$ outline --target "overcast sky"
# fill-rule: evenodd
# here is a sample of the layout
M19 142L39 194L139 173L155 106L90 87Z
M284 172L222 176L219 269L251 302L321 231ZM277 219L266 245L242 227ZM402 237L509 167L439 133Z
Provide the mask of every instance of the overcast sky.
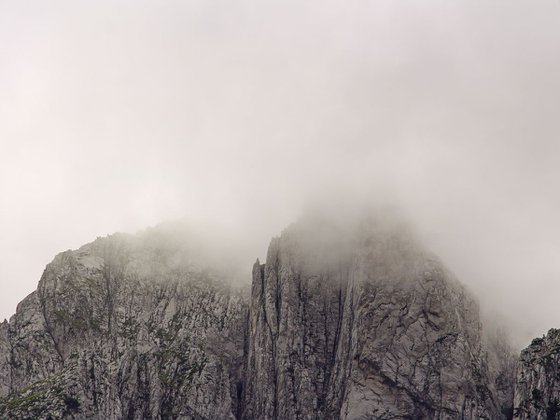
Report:
M255 250L249 261L265 255L268 239L296 218L309 197L338 187L358 194L388 196L397 201L428 243L479 297L485 310L507 320L520 344L560 324L560 7L559 1L292 1L184 1L0 1L0 318L11 316L18 302L34 289L46 264L59 252L116 231L134 231L173 217L216 224L235 232Z

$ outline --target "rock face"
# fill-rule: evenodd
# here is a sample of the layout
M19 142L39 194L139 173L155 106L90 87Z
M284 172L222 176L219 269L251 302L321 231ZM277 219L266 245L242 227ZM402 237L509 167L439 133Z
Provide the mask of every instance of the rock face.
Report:
M517 372L517 378L514 402L515 407L514 414L516 419L560 419L560 329L551 329L545 337L534 339L530 346L522 351Z
M373 224L359 226L360 232L347 238L341 233L324 226L294 226L271 243L265 265L255 264L253 272L246 385L243 418L315 419L472 418L500 418L499 403L496 399L493 380L481 344L481 330L477 305L438 260L411 241L408 234L396 227ZM322 230L329 239L318 243L308 240Z
M241 366L246 305L243 299L212 273L191 263L176 259L175 249L152 244L156 238L113 237L98 240L73 252L60 253L46 268L37 290L20 303L15 316L1 326L0 344L2 352L0 366L1 392L10 396L0 404L0 418L222 418L234 418L238 404L236 377Z
M501 355L500 345L484 341L476 302L433 255L423 249L401 224L370 219L351 228L318 220L296 223L271 242L265 264L254 264L251 292L229 286L228 275L206 260L167 237L148 232L138 236L115 235L58 255L46 268L37 290L21 302L11 321L0 324L0 418L91 418L279 419L491 419L510 418L513 393L513 369Z

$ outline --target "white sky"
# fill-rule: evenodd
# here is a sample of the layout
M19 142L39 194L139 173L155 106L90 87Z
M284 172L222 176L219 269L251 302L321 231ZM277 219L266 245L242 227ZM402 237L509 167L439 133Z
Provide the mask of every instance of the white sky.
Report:
M294 219L309 197L335 186L363 193L384 191L398 201L432 247L478 296L486 310L509 321L520 344L560 324L560 162L560 3L556 1L292 1L14 1L0 0L0 318L11 316L17 303L35 288L45 265L59 252L115 231L134 231L170 218L186 217L195 221L218 221L223 228L234 231L255 250L249 258L264 257L269 238Z

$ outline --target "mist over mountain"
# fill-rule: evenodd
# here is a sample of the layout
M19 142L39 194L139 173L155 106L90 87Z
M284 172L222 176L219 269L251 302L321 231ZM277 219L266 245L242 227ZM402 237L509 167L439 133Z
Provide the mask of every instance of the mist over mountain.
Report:
M181 223L168 223L134 234L115 234L57 255L45 270L36 290L19 303L16 314L0 325L0 416L8 418L92 418L285 419L289 418L336 419L444 418L449 419L528 419L538 415L557 417L560 394L557 387L559 347L553 329L545 340L538 338L518 357L505 329L481 319L477 298L460 283L435 254L425 248L404 220L392 210L367 208L348 219L315 209L271 240L265 260L253 263L251 285L243 281L244 270L237 265L236 249L219 234L190 228Z
M222 0L131 4L104 0L86 4L60 0L53 3L4 1L0 6L0 91L0 232L0 318L9 318L18 302L32 290L45 265L62 249L76 248L98 236L119 232L133 232L166 220L186 218L191 225L214 225L245 239L240 246L252 248L246 258L263 255L270 237L299 217L308 200L340 188L370 199L390 195L424 239L480 298L483 309L512 323L518 347L560 320L554 305L560 271L556 257L559 251L558 134L560 30L557 23L560 6L554 0L527 3L454 1L390 2L291 1L258 3L246 0L229 3Z
M0 320L0 417L16 417L197 418L495 418L558 418L557 349L560 234L559 157L560 110L560 2L548 0L534 2L348 1L167 0L163 2L107 0L93 2L5 0L0 9Z

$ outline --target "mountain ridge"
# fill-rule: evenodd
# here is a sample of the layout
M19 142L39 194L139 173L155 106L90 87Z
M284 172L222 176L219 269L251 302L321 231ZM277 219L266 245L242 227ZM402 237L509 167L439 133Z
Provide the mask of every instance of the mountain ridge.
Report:
M74 251L60 252L45 270L37 289L23 300L10 320L0 325L0 416L11 418L107 418L278 419L503 418L532 418L533 412L519 407L540 384L520 387L508 344L485 339L476 300L435 256L423 248L404 225L374 218L349 226L323 221L301 221L291 225L271 241L264 265L258 259L253 266L251 287L232 286L224 269L213 267L215 259L205 258L195 244L185 244L156 229L137 235L120 234L101 238ZM555 402L549 391L538 412L547 412L548 401Z

